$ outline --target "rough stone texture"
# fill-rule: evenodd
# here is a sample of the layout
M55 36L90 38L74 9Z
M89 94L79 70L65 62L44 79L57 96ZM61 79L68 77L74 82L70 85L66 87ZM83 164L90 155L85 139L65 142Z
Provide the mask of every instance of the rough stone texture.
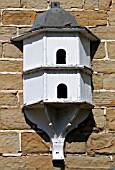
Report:
M114 108L115 104L115 92L94 92L93 95L93 103L98 106L102 106L111 107L113 106Z
M112 108L108 108L107 111L107 121L106 126L107 130L115 131L115 108L114 107Z
M106 56L105 51L105 46L104 48L105 44L106 43L100 43L100 44L94 56L94 59L101 59L105 57Z
M0 169L3 170L26 170L26 163L27 157L0 157Z
M108 55L110 59L115 59L115 42L108 42L107 45Z
M5 105L12 106L16 106L18 102L18 100L16 94L17 93L0 93L0 106L5 106L3 105L7 106Z
M102 109L93 109L93 114L95 122L97 128L102 129L104 129L105 125L105 123L106 119L105 121L104 110Z
M23 105L23 93L19 93L19 99L20 105Z
M66 143L65 152L70 153L75 153L73 154L78 153L85 153L86 151L86 147L85 142L74 142L72 143Z
M84 4L84 8L87 9L94 9L92 10L96 9L105 10L109 10L111 5L111 1L113 0L101 0L97 1L97 0L96 1L90 0L86 0L83 2L85 2Z
M101 73L115 73L115 61L112 61L108 60L104 61L100 60L102 61L98 60L94 60L92 63L93 71L95 71Z
M0 57L2 57L2 42L0 42Z
M20 2L20 0L9 0L11 1L7 0L0 0L0 9L7 8L16 8L21 7Z
M36 0L30 1L32 0L21 0L21 6L25 8L33 8L40 9L45 8L43 9L47 8L47 0L39 0L39 2Z
M22 149L23 153L27 154L32 153L48 153L50 150L50 145L44 141L43 140L38 134L34 133L22 133Z
M26 164L27 170L43 170L41 169L46 170L55 170L55 167L53 167L52 160L51 156L47 155L46 156L40 155L38 156L32 156L28 157L27 162L27 166ZM62 168L56 168L56 170L60 170Z
M30 129L30 128L26 122L24 116L24 115L21 110L22 109L10 108L0 108L1 125L1 128L4 130L5 129L9 130L7 129Z
M66 159L66 163L65 161L66 165L65 166L67 170L74 170L74 169L78 170L82 169L81 170L83 169L84 170L88 169L86 170L109 170L110 168L110 159L108 157L104 156L96 157L80 156L75 156L67 155Z
M6 25L11 25L9 24L18 25L29 25L33 24L34 21L36 16L36 12L32 11L22 11L24 10L20 11L13 11L7 10L3 12L3 24Z
M115 26L107 27L109 26L105 27L104 26L100 27L90 28L91 31L101 39L110 40L115 40Z
M115 136L112 134L92 134L89 138L87 142L87 148L89 153L93 151L93 152L97 153L106 154L111 154L113 153L114 155L115 151Z
M16 31L17 33L16 27L10 27L0 26L0 40L6 41L6 40L10 41L10 38L14 36L16 36Z
M21 58L22 57L22 53L17 47L12 44L8 43L4 43L3 46L4 57L17 58ZM10 49L10 50L9 51L9 49Z
M99 9L102 10L109 10L112 4L112 0L99 0Z
M4 132L0 133L0 153L17 153L19 150L19 137L17 133L13 132Z
M115 26L115 11L110 11L112 12L108 12L108 21L110 26Z
M5 62L5 60L1 60L0 63L0 72L22 72L22 61L10 61L6 60Z
M93 74L93 85L95 90L103 89L103 74Z
M0 74L0 79L1 81L0 86L0 90L22 90L23 86L22 88L22 75L17 75L19 74L14 75L8 74Z
M104 74L103 83L103 88L109 90L115 90L115 74Z
M79 25L86 26L93 26L102 25L106 25L107 23L107 16L106 12L94 11L89 10L87 11L80 11L70 12L73 14L77 21Z
M71 1L65 0L61 0L59 1L60 3L61 8L69 9L74 8L80 8L80 10L83 6L83 0L76 0L78 1L72 0ZM52 0L50 0L50 1L51 1Z
M84 3L85 1L84 6L84 8L87 9L94 9L98 8L98 1L90 0L85 0Z
M18 29L18 33L19 35L25 32L30 30L31 29L31 25L30 27L19 27Z

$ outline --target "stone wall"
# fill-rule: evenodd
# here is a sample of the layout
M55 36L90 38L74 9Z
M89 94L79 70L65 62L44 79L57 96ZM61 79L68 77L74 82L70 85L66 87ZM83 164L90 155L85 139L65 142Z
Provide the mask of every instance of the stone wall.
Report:
M23 93L22 88L22 64L23 60L22 55L18 48L13 45L10 41L11 37L19 34L31 28L31 25L34 21L36 16L50 7L50 0L0 0L0 169L5 170L47 170L60 169L71 170L75 169L82 170L109 170L111 166L115 166L115 0L60 0L61 7L72 13L75 17L80 25L86 26L101 39L101 43L96 53L92 62L92 67L94 71L93 76L93 84L94 88L93 95L93 102L95 107L87 119L76 129L67 136L65 148L65 166L53 167L51 155L50 143L42 139L26 122L22 110L22 97Z

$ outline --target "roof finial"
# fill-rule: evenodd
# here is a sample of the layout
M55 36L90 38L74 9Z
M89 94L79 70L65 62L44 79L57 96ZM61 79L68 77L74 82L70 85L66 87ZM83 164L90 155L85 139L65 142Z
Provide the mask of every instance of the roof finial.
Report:
M51 8L60 8L60 2L51 2Z

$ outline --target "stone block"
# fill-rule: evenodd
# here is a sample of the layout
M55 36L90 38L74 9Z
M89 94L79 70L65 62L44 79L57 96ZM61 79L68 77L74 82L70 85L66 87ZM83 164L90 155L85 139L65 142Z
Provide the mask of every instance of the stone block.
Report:
M102 10L109 10L112 4L112 0L99 0L99 9Z
M100 59L105 58L106 54L105 53L105 46L104 48L105 44L106 43L101 42L94 56L94 59Z
M25 32L29 31L31 29L31 25L30 27L19 27L18 30L18 34L23 34Z
M107 60L106 61L102 60L93 60L92 65L93 71L101 73L115 73L115 61Z
M59 170L60 170L60 167L57 168L53 167L52 160L51 156L49 155L39 155L37 156L29 156L26 162L28 162L26 164L27 170L43 170L41 169L46 170L56 170L54 169Z
M103 79L103 88L109 90L115 90L115 73L113 74L104 74Z
M24 115L21 110L22 109L10 108L0 108L1 125L1 126L3 130L18 129L30 129L30 126L26 123Z
M106 12L100 11L102 12L98 11L86 10L88 11L77 11L71 12L74 16L76 19L79 25L86 26L93 26L106 25L107 23L107 16Z
M19 101L20 105L23 105L23 93L19 93Z
M3 13L3 24L6 25L13 25L11 24L16 25L29 25L33 24L34 21L36 16L36 12L32 11L27 11L23 10L21 11L17 11L5 10Z
M115 11L109 11L108 14L108 21L110 26L115 26Z
M80 10L83 6L83 0L76 0L78 1L74 0L69 1L67 0L60 0L60 4L61 8L69 9L74 8L80 8Z
M18 100L16 94L17 93L5 93L1 92L0 95L0 106L16 106L18 104Z
M3 9L8 8L17 8L21 7L20 2L20 0L9 0L11 1L7 0L1 0L0 3L0 9L1 9L5 8Z
M17 31L16 27L10 27L0 26L0 40L5 41L10 41L11 37L16 36Z
M87 150L89 153L92 152L102 154L114 154L115 152L115 136L112 134L92 134L89 138L87 142Z
M0 79L1 81L0 86L0 90L22 90L23 87L22 82L22 75L14 74L16 75L12 74L0 74Z
M95 90L103 89L103 74L93 74L93 80L92 78L93 82L93 86Z
M90 29L93 33L101 39L110 40L115 40L115 26L106 26L108 27L104 26L98 26L100 27L90 28ZM100 17L99 18L100 20Z
M104 156L99 156L95 157L85 156L69 155L67 155L65 162L65 168L68 170L75 170L73 169L80 170L98 170L96 169L101 170L109 170L110 168L110 159L108 157Z
M0 157L0 169L3 170L26 170L26 163L27 157Z
M38 134L34 133L29 133L30 132L26 133L22 133L22 151L24 154L35 153L49 153L50 149L50 144L45 142Z
M95 109L91 110L93 111L94 120L95 120L96 127L100 129L104 129L106 121L104 114L104 109Z
M95 104L97 106L101 106L112 107L113 106L114 108L115 104L115 92L93 92L93 104Z
M2 42L0 42L0 57L2 57L2 52L3 54L2 47Z
M66 143L65 152L68 153L75 153L73 154L78 153L85 153L86 151L86 147L85 142L73 142L71 143Z
M8 60L10 61L6 60L1 60L0 63L0 72L22 72L22 61L14 61L16 60L12 61Z
M21 0L21 6L24 8L33 8L40 9L45 8L43 9L47 8L48 4L47 5L47 0L39 0L39 2L36 0L30 1L32 0Z
M4 57L8 58L6 57L15 58L22 58L22 53L17 47L12 44L8 43L4 43L3 46Z
M93 10L98 8L98 1L90 0L85 0L84 2L85 2L84 4L84 8L88 10L90 9L94 9Z
M115 107L111 107L113 108L107 108L107 114L106 118L107 116L107 121L106 126L107 130L114 131L115 131Z
M18 153L19 149L19 137L17 133L13 132L1 132L0 135L0 153Z
M115 59L115 42L108 42L107 45L107 49L109 58L111 59Z

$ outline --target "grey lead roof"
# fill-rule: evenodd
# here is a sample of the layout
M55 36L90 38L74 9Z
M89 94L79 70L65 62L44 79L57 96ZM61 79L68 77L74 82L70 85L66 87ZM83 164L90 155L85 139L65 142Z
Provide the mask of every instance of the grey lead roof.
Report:
M74 27L78 26L78 24L75 19L74 16L73 16L68 12L59 7L55 7L53 6L52 8L45 12L44 12L37 17L32 27L32 31L34 29L36 29L40 27L54 27L52 28L57 27Z

